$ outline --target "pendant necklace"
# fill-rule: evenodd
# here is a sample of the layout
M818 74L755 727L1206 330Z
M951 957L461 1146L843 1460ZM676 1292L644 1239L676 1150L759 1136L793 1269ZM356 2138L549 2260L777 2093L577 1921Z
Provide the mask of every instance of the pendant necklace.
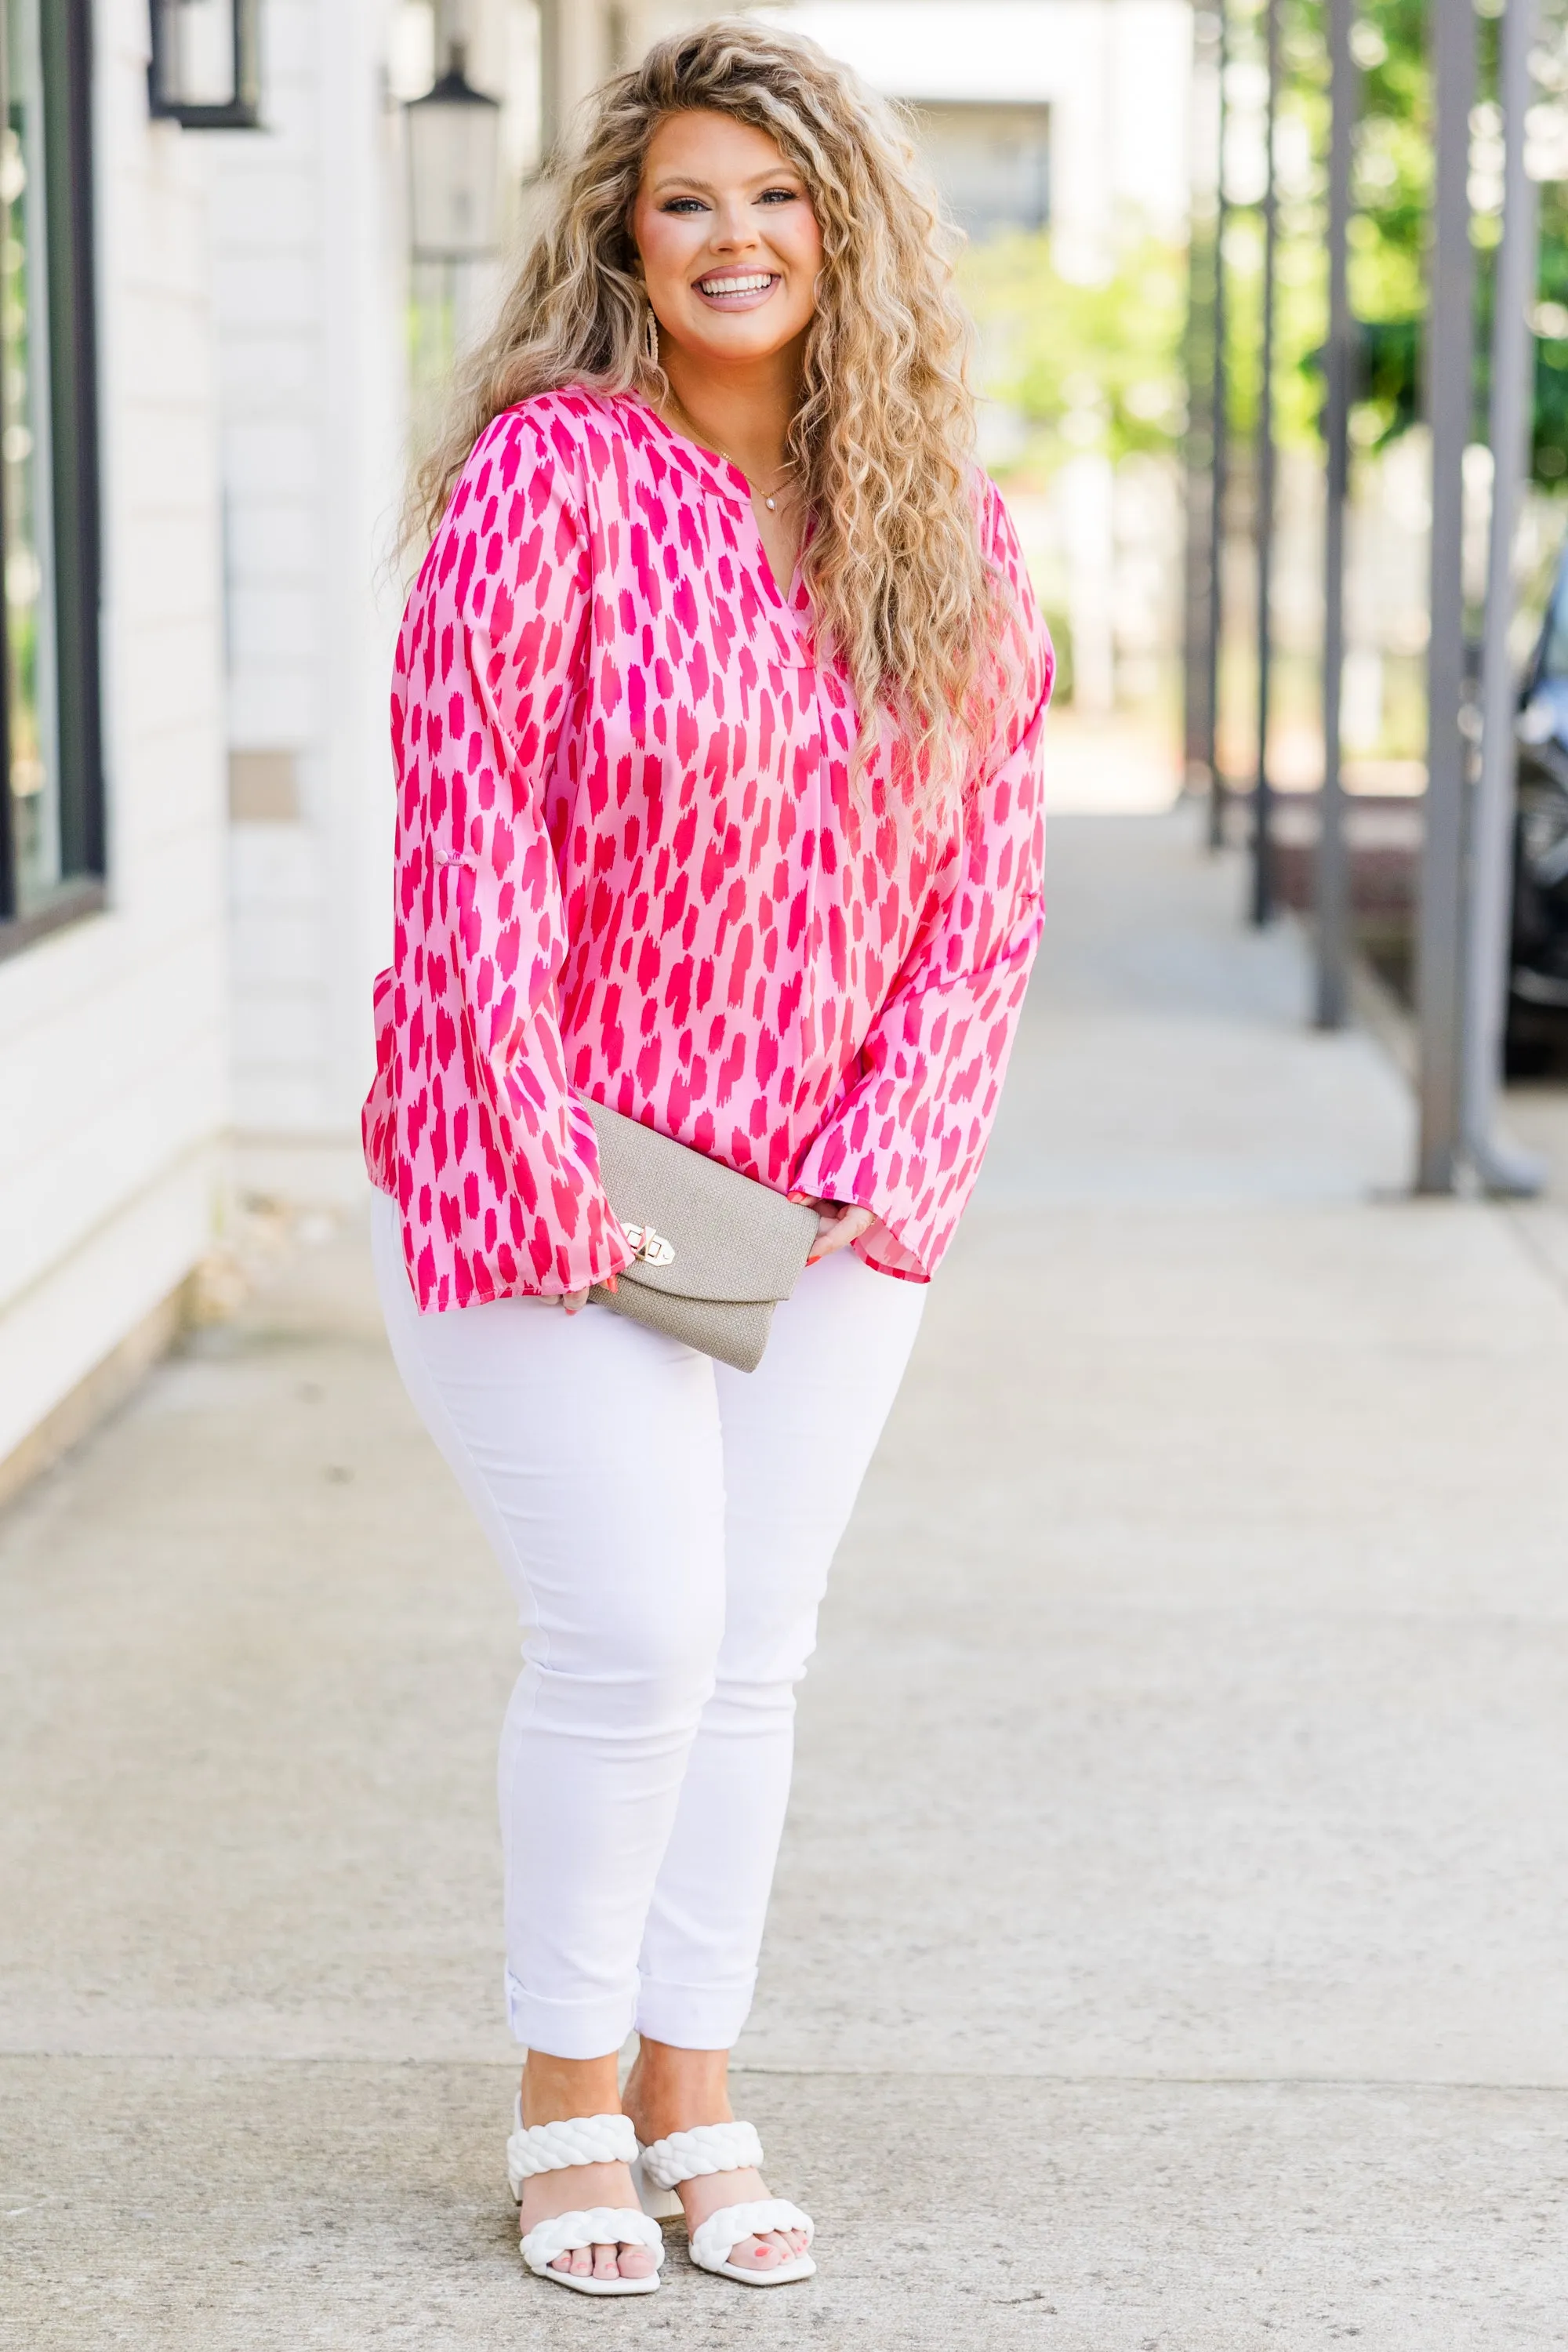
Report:
M739 461L716 436L698 426L677 395L671 393L673 404L692 429L690 436L700 446L710 445L742 475L752 496L761 496L766 509L774 512L776 497L787 477L796 469L793 460L786 463L770 492L760 490Z

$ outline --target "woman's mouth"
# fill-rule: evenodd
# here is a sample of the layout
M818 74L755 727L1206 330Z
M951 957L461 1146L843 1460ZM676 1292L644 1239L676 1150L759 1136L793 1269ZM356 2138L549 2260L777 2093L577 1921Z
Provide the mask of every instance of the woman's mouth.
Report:
M711 307L731 310L753 309L765 301L782 279L779 274L762 270L740 271L711 272L695 282L694 290Z

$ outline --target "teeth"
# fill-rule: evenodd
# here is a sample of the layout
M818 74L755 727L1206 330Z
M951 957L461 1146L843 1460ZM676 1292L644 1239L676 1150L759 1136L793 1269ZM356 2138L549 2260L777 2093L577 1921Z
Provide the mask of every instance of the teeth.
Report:
M772 273L764 273L741 277L710 278L699 281L700 290L710 293L734 292L739 293L765 290L772 282Z

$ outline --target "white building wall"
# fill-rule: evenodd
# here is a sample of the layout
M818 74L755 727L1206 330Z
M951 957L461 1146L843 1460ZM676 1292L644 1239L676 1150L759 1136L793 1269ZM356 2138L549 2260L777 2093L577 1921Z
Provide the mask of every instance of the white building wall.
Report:
M219 527L207 228L208 160L196 142L147 119L145 0L100 0L97 15L96 160L103 553L104 742L109 822L109 908L0 961L0 1464L181 1283L207 1247L213 1227L226 1080Z
M398 124L384 90L391 0L269 0L264 14L265 132L223 141L216 159L216 246L228 604L229 719L234 809L230 845L234 1013L234 1102L240 1181L284 1197L352 1197L360 1188L357 1118L373 1066L370 1002L373 973L389 959L392 820L386 696L398 598L392 545L404 464L403 215Z

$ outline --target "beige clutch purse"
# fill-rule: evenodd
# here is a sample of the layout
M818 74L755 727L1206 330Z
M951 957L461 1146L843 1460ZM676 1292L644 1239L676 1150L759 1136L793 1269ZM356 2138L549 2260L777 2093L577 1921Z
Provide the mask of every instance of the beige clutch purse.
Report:
M816 1213L618 1113L589 1100L585 1105L595 1127L605 1196L639 1255L611 1289L594 1286L589 1298L742 1371L753 1370L764 1352L774 1306L792 1293L818 1230Z

